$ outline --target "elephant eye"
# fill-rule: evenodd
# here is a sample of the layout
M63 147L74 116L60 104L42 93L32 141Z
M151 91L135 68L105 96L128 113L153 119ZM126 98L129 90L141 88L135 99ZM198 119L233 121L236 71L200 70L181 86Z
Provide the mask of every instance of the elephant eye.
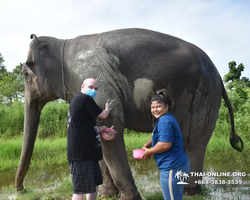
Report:
M26 71L28 70L23 70L23 74L25 77L29 76L28 72Z
M28 70L23 70L23 73L25 78L29 83L31 79L31 78L28 72L26 71Z

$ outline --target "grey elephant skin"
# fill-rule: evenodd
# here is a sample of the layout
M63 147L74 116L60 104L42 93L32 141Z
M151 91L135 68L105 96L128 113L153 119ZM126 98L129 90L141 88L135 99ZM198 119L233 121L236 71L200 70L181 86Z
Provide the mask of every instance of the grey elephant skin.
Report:
M98 34L78 36L72 39L64 40L51 37L38 37L32 34L27 60L23 67L23 72L25 79L25 121L23 143L19 166L16 175L16 189L20 191L23 187L23 181L28 170L32 155L42 108L48 102L60 98L70 102L75 94L79 92L82 81L86 78L97 78L99 82L99 91L95 100L100 107L104 108L107 99L118 99L118 105L111 113L108 119L99 121L100 125L110 126L114 125L117 132L116 138L112 141L102 141L104 160L100 162L104 181L99 193L108 196L120 193L120 199L137 200L141 198L134 181L128 161L123 138L124 128L130 129L140 132L152 132L155 122L150 111L150 100L155 91L162 88L167 88L174 102L172 110L182 130L185 149L189 158L192 172L202 172L205 152L207 144L214 130L222 97L228 106L231 119L231 143L234 148L241 151L243 147L242 141L235 133L234 121L232 107L227 95L221 78L216 68L208 56L198 47L179 38L153 31L142 29L121 29ZM199 186L193 183L202 177L188 177L189 184L185 189L190 195L199 192Z

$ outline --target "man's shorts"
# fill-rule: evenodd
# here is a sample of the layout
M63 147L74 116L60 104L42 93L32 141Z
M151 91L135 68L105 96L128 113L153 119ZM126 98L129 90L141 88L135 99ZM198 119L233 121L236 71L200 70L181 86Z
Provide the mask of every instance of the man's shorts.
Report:
M96 186L101 185L102 183L102 176L100 168L98 161L68 161L70 167L70 171L73 176L72 180L73 184L73 188L74 194L82 194L95 193L96 191Z

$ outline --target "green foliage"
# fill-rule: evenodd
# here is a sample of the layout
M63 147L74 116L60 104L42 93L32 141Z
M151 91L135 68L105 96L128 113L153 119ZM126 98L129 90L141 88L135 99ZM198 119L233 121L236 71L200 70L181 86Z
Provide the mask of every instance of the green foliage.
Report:
M2 55L0 52L0 81L1 79L1 74L5 73L6 71L7 73L6 67L4 65L4 60Z
M241 72L244 71L244 65L241 63L236 69L236 63L237 62L233 61L229 63L229 69L230 69L229 73L224 76L224 82L227 83L226 87L229 98L233 108L235 125L236 129L236 133L240 135L244 134L246 136L245 140L249 140L250 138L247 133L249 132L250 128L250 123L249 125L250 117L250 82L248 78L244 77L241 78ZM229 137L231 130L230 118L228 109L223 99L219 112L219 115L214 133L217 136L227 135Z
M67 143L66 138L46 139L46 140L39 138L36 141L33 154L32 161L30 165L30 169L36 168L40 168L40 169L48 167L56 166L60 166L62 165L67 166L66 151L67 147ZM17 169L21 153L23 138L19 136L20 137L15 137L8 139L0 138L0 164L1 162L0 168L0 172L16 170Z
M2 81L3 77L7 72L6 67L4 65L4 60L2 55L0 52L0 84ZM0 93L0 103L3 102L3 97Z
M243 77L240 79L245 83L247 87L250 87L250 82L249 78Z
M22 139L18 138L13 139L9 140L3 139L0 138L0 164L1 162L0 168L0 172L16 170L17 168L20 157L22 144Z
M243 84L238 81L237 81L232 84L233 86L233 88L232 89L228 91L228 95L231 103L233 107L235 112L236 112L240 111L241 107L249 100L250 91L248 87L244 84Z
M240 80L241 72L245 71L244 70L244 66L241 62L238 66L237 68L236 65L237 65L235 61L232 61L228 63L229 67L229 73L225 75L224 80L226 83L230 81L233 81Z
M250 83L249 78L243 77L241 79L241 74L244 70L244 65L241 63L240 63L237 68L236 65L237 65L235 61L232 61L228 63L229 67L229 72L225 75L223 80L225 84L226 83L227 83L226 87L230 90L234 87L236 82L237 82L238 86L240 84L244 85L248 87L250 87Z
M154 192L152 194L152 192L145 195L145 200L157 200L155 199L160 200L164 200L164 198L162 192L163 191L158 191Z
M42 111L40 119L39 127L38 132L38 137L44 138L51 137L65 137L67 134L67 115L69 106L70 105L64 102L60 103L55 102L51 102L46 104L46 105Z
M38 129L38 137L44 138L47 137L65 137L67 133L66 131L67 121L67 115L69 104L62 102L61 103L55 102L50 102L52 103L47 103L43 109L41 114L40 121ZM21 135L23 134L24 124L24 104L16 100L13 104L9 105L4 104L0 105L0 136L5 137L11 137Z
M15 101L11 106L0 104L0 136L11 137L19 135L21 135L23 131L24 117L24 104L18 101Z
M65 168L69 170L66 157L67 138L43 139L38 138L36 142L30 166L30 173L35 170L36 177L33 178L36 180L30 180L25 183L26 188L20 192L16 193L14 186L5 186L0 193L0 198L4 196L4 199L8 199L8 195L13 194L18 199L32 200L39 199L56 199L61 200L70 198L72 195L72 183L71 178L68 173L59 175L55 170L61 167ZM237 169L241 169L241 171L249 172L248 168L250 147L249 140L246 144L246 149L241 153L233 150L225 137L218 137L212 136L207 148L205 163L210 160L210 163L214 163L213 170L217 172L223 171L221 166L225 167L225 171L234 171ZM6 139L0 139L0 172L9 171L15 173L18 166L22 143L22 137L15 137L17 138ZM162 193L158 190L145 190L144 185L150 185L153 179L146 179L147 182L143 184L138 184L139 180L145 180L135 175L135 180L141 195L146 200L158 200L162 199ZM151 133L139 133L139 138L136 133L130 133L126 129L125 138L126 149L134 149L134 141L146 141L151 135ZM202 195L192 196L184 196L183 199L188 200L195 199L197 200L210 195L210 190L203 186L202 191ZM148 165L148 161L141 160L142 165L138 166L132 165L134 166L143 172L148 170L146 165ZM43 177L48 169L53 169L54 177L50 176L48 180L44 180ZM215 187L219 190L221 190L220 184ZM137 162L133 158L130 162ZM238 193L237 195L241 196L244 194ZM138 144L139 147L142 144Z
M128 145L126 145L126 150L128 151L132 151L134 149L141 149L144 144L150 139L151 135L152 134L145 133L147 134L143 133L139 133L131 130L125 129L124 134L124 139Z
M245 139L249 140L250 139L250 135L248 134L250 129L250 122L249 124L250 118L250 88L245 85L240 83L237 80L233 85L232 89L227 91L229 98L233 108L234 114L235 125L236 129L236 133L240 135L245 134L246 134L247 138ZM229 111L223 99L222 102L219 112L219 115L214 132L215 135L220 136L225 135L229 136L231 129Z
M22 64L18 65L17 65L15 69L11 72L7 72L1 73L0 86L0 103L3 103L12 104L15 100L22 101L24 100L24 78L21 71L22 69Z

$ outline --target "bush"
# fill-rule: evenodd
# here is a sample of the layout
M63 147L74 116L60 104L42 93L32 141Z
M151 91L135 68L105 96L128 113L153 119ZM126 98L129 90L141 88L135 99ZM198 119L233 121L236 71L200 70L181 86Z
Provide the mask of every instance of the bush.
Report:
M52 103L47 103L43 109L41 114L39 126L38 131L38 137L42 138L53 137L63 137L67 135L67 115L69 106L70 105L66 103L50 102Z
M46 104L42 111L40 118L40 121L38 129L38 137L44 138L49 137L62 137L66 136L67 131L66 126L67 128L67 115L69 104L62 102L51 102ZM15 136L22 135L24 130L24 103L23 103L17 101L10 105L3 105L5 104L0 105L0 137L11 137Z
M20 135L23 133L24 121L24 104L18 101L15 101L14 103L9 106L10 105L0 105L0 136L4 136L11 137L16 135Z
M248 138L250 137L248 133L250 129L250 123L249 125L250 117L250 98L249 100L250 92L250 88L246 87L239 88L237 88L227 91L230 100L233 108L234 113L234 117L236 132L239 135L243 135L247 136L244 138ZM225 136L229 137L231 130L231 124L230 120L229 111L223 99L221 105L219 112L219 114L214 133L217 136Z

